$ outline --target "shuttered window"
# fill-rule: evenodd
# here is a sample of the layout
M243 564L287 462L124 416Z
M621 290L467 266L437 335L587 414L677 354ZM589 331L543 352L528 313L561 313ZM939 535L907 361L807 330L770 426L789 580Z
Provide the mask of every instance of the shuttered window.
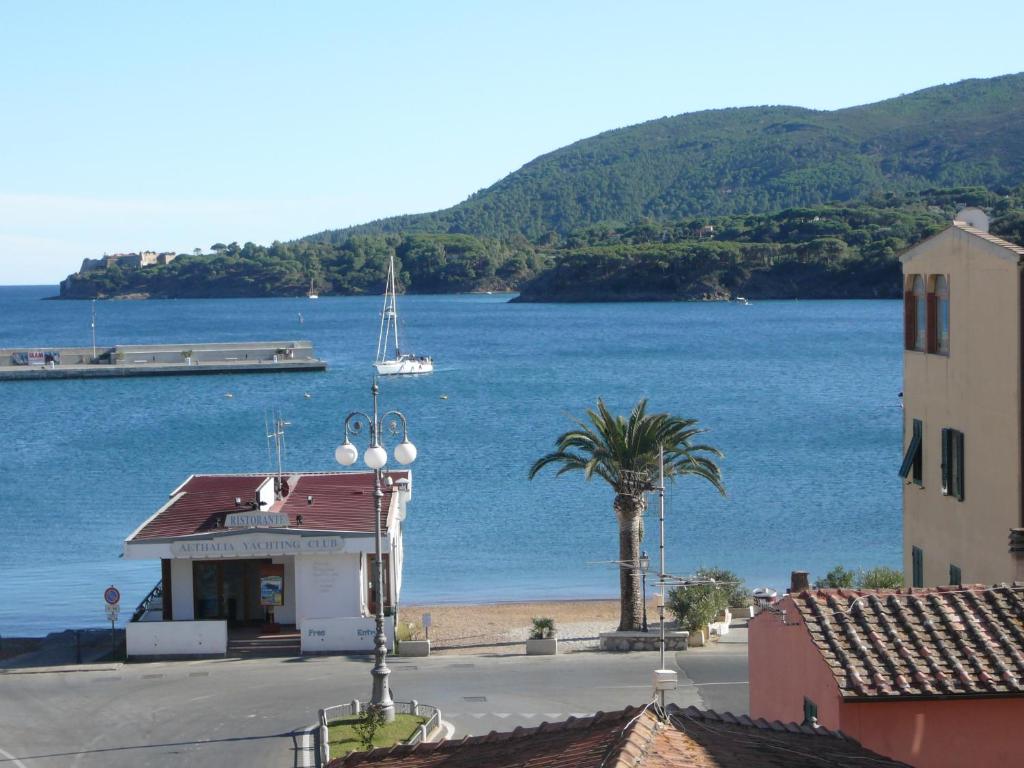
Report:
M923 550L915 546L912 549L912 586L916 588L922 588L924 585L923 570Z
M900 477L909 478L917 485L923 485L923 447L922 443L923 427L921 420L913 419L912 436L899 471Z
M943 428L941 435L942 461L942 493L956 498L961 501L965 499L964 467L964 435L961 431L950 428Z
M962 579L961 570L959 566L951 564L949 568L949 581L950 585L958 586L962 586Z
M949 355L950 351L949 343L950 339L949 316L949 286L946 277L941 275L936 278L934 295L936 300L935 322L937 342L935 351L942 355Z

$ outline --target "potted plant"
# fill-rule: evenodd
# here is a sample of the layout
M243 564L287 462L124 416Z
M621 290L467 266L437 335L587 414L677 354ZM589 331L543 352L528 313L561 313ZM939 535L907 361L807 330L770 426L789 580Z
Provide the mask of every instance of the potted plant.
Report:
M555 655L558 651L555 623L551 617L540 617L532 619L533 625L526 646L527 655Z
M185 360L187 365L192 366L192 356L193 352L190 348L186 350L182 350L181 353L182 356Z
M398 655L404 657L426 657L430 655L430 640L424 636L423 631L417 623L410 622L403 627L400 625L398 641Z

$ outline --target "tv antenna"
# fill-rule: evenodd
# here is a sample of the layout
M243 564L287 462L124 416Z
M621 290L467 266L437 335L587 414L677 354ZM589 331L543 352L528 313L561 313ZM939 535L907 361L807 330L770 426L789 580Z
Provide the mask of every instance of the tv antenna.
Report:
M285 451L285 428L292 425L278 413L272 411L270 421L265 416L265 423L267 431L268 451L268 456L273 461L272 455L276 454L277 472L277 479L275 491L279 498L283 484L283 455Z

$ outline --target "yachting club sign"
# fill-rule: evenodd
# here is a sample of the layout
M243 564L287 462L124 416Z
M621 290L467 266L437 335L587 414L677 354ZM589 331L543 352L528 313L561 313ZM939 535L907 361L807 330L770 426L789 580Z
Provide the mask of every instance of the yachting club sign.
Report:
M177 558L255 557L260 556L310 554L338 554L345 551L345 538L338 536L296 536L250 535L212 538L203 540L186 541L182 540L171 542L171 556Z

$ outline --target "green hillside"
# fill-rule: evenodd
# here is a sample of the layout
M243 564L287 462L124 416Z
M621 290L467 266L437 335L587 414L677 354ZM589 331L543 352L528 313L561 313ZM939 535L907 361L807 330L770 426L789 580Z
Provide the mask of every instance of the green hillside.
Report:
M399 288L417 294L519 289L522 301L587 301L721 299L739 294L754 298L889 297L899 295L898 253L948 224L959 205L980 205L994 214L993 232L1021 243L1024 233L1024 73L935 87L878 103L829 112L787 107L756 107L698 112L610 131L541 156L488 189L445 211L389 219L268 246L217 243L213 253L181 256L168 264L137 269L105 268L69 276L61 285L60 298L301 296L312 282L322 296L381 292L389 256L400 265Z
M937 187L979 185L995 189L1017 185L1024 176L1024 73L934 87L873 104L832 111L818 111L786 106L769 106L705 111L664 118L596 135L542 156L460 204L439 212L390 218L347 229L324 231L307 239L339 243L352 233L447 232L505 238L518 234L535 241L554 232L562 235L600 222L627 223L643 218L659 220L773 211L832 202L848 202L886 191L901 194Z

